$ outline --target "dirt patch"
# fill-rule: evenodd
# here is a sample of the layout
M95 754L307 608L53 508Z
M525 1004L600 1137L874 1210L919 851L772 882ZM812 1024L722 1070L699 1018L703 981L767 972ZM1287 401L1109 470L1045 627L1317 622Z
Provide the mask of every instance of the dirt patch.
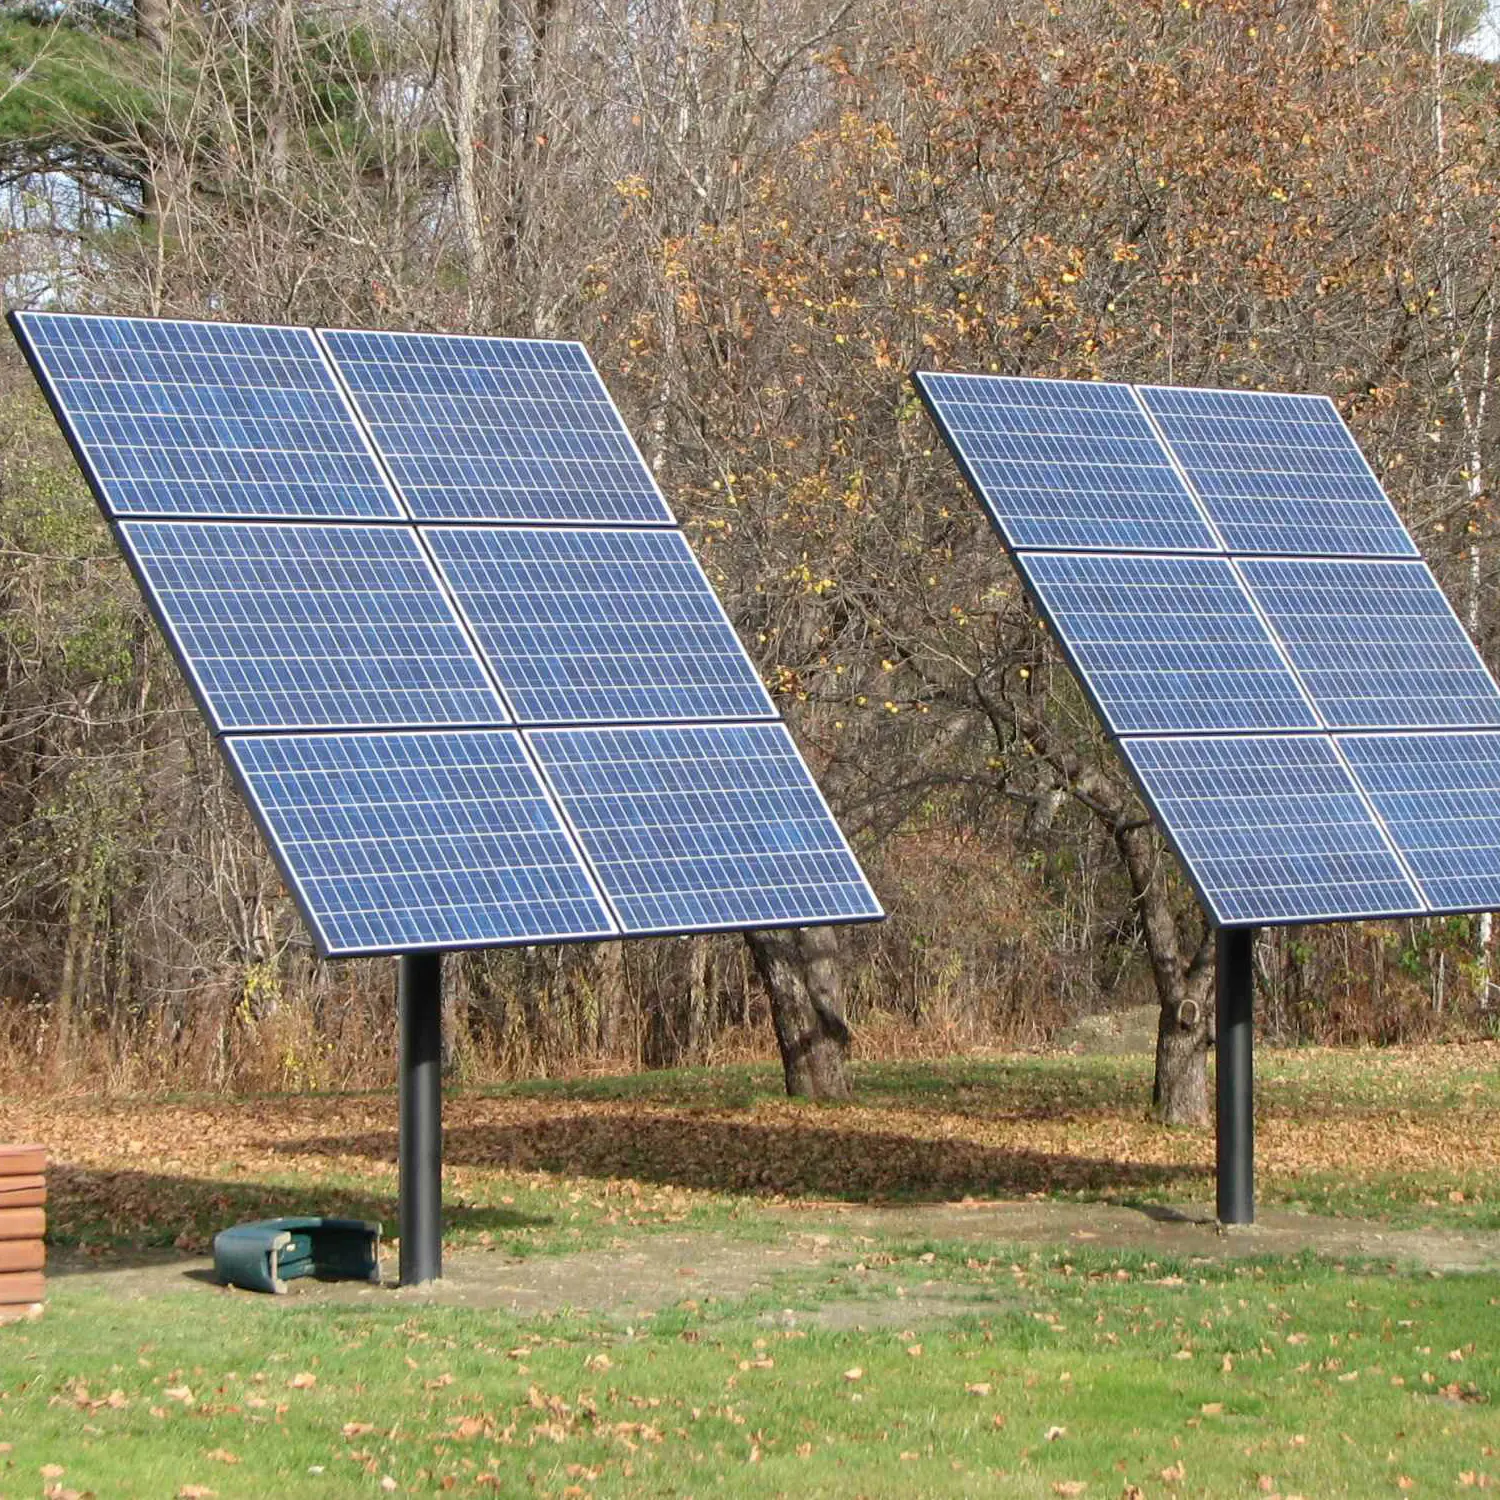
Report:
M525 1317L572 1310L630 1321L686 1301L735 1300L770 1291L778 1274L826 1269L832 1274L847 1271L874 1245L958 1242L990 1247L1025 1246L1138 1251L1203 1262L1310 1251L1331 1259L1368 1259L1444 1273L1500 1269L1500 1231L1398 1230L1376 1223L1268 1211L1254 1227L1222 1230L1204 1210L1122 1205L1008 1201L873 1209L821 1203L782 1212L783 1233L767 1243L699 1233L647 1235L628 1247L518 1260L494 1250L448 1254L443 1281L423 1288L297 1281L286 1298L257 1297L270 1308L298 1306L307 1299L373 1306L434 1303L505 1311ZM92 1289L127 1299L177 1294L258 1296L216 1286L208 1259L159 1254L104 1262L65 1252L54 1255L48 1269L57 1290ZM835 1300L812 1311L766 1315L768 1320L853 1328L896 1327L996 1309L991 1299L976 1299L973 1287L934 1281L916 1288L889 1287L865 1300Z

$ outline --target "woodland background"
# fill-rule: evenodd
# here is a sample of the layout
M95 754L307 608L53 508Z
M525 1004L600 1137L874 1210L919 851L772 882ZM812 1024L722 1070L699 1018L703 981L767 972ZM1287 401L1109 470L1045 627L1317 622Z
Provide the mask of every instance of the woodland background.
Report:
M1098 1009L1161 1002L1164 1046L1201 1073L1212 949L1199 912L904 377L910 367L1321 391L1337 402L1492 666L1500 660L1500 559L1492 501L1500 134L1496 67L1463 49L1479 12L1454 0L911 0L897 7L773 0L78 0L0 7L0 275L9 304L291 323L465 330L585 339L893 916L884 926L843 932L835 962L858 1047L885 1053L1033 1043ZM319 964L18 353L0 356L0 1086L313 1088L388 1081L394 1052L390 964ZM450 958L452 1061L468 1077L719 1059L769 1046L766 996L743 938L717 937ZM1273 1038L1382 1041L1494 1027L1487 921L1456 919L1273 930L1258 945L1261 1022Z

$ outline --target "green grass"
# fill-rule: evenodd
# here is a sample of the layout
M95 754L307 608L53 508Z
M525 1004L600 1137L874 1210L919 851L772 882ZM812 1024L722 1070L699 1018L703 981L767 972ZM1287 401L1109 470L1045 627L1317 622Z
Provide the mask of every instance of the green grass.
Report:
M516 1318L453 1307L284 1301L197 1289L132 1301L56 1283L45 1320L0 1335L0 1495L39 1495L45 1485L104 1496L170 1496L201 1485L223 1497L380 1495L387 1475L399 1493L589 1496L1121 1496L1135 1483L1144 1495L1360 1496L1451 1493L1499 1476L1499 1276L1419 1277L1305 1261L1205 1267L1102 1254L1055 1255L940 1246L869 1254L864 1269L781 1279L772 1293L747 1302L682 1303L630 1328L604 1320ZM963 1300L963 1316L931 1318L935 1287Z

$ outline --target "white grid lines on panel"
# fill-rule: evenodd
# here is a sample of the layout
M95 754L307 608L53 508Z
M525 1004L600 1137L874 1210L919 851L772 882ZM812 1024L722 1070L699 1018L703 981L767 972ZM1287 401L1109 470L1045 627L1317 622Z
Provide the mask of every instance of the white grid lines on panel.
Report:
M597 522L671 524L671 516L586 351L577 343L324 329L320 335L412 513L426 521Z
M1236 564L1328 726L1335 729L1477 727L1500 725L1500 692L1425 563L1311 559L1241 559Z
M667 719L775 717L774 708L682 534L675 531L532 530L464 527L427 528L423 534L521 723L598 722Z
M1079 547L1083 548L1215 552L1221 548L1127 385L920 372L913 378L935 412L942 430L967 468L994 522L1013 548Z
M1441 911L1500 910L1500 733L1431 734L1416 735L1363 735L1339 737L1339 748L1385 824L1433 909Z
M1326 736L1128 739L1119 743L1218 926L1419 914L1426 910Z
M234 737L224 744L328 954L413 951L618 935L514 730L470 732Z
M219 729L400 727L430 724L500 724L509 719L411 530L393 526L154 521L121 523L120 532Z
M397 519L401 513L308 329L110 318L63 314L19 314L16 320L113 515L128 516Z
M1115 733L1252 730L1317 728L1317 720L1226 559L1021 552L1016 563L1040 599Z
M874 919L881 911L783 724L529 730L526 736L627 934Z
M1232 553L1416 557L1418 551L1330 399L1325 397L1282 393L1200 390L1146 386L1137 389Z

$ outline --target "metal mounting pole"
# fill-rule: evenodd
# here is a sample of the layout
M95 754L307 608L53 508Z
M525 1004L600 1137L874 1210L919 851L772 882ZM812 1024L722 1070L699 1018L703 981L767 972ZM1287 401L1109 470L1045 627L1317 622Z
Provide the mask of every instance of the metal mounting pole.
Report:
M441 1277L442 1192L441 1059L441 953L414 953L401 956L398 987L399 1031L399 1166L400 1284L407 1287Z
M1216 1108L1217 1146L1217 1217L1221 1224L1250 1224L1254 1222L1253 1059L1252 1054L1253 954L1254 928L1219 928L1216 937Z

